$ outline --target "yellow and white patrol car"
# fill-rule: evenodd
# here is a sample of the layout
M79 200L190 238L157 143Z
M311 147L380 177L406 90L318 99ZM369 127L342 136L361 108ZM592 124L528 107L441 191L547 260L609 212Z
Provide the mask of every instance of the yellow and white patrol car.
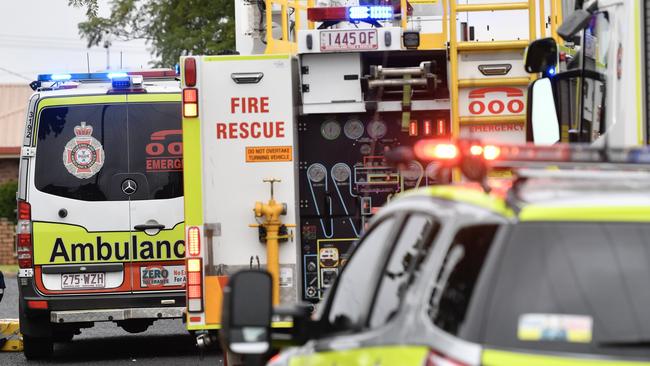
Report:
M17 249L19 265L19 286L20 330L23 335L25 356L29 359L48 357L52 353L54 341L69 340L83 328L91 327L97 321L114 321L128 332L142 332L158 318L182 318L185 304L185 283L183 213L182 146L179 85L174 70L161 70L131 72L40 75L31 85L35 92L29 102L20 166L18 201Z
M461 145L424 141L414 149L420 159L431 161L435 158L442 168L460 168L466 176L481 181L487 189L486 171L501 164L524 167L516 170L516 178L509 189L486 191L464 186L437 186L407 192L381 209L360 241L345 268L313 318L294 310L294 341L303 345L285 350L270 360L269 365L403 365L450 366L479 365L650 365L650 320L643 314L650 304L646 283L650 275L650 171L629 163L648 161L650 149L608 152L592 148L559 146L544 147L465 144ZM246 294L266 294L263 272L248 272L246 276L258 278L248 282L233 278L224 310L229 348L241 354L259 354L269 349L271 328L260 323L271 300L258 295L253 306L239 307ZM604 152L611 163L603 163Z

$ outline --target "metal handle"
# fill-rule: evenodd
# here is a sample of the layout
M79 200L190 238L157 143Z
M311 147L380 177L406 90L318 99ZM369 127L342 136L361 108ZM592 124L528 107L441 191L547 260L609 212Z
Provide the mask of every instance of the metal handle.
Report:
M265 75L261 72L249 72L245 73L232 73L231 76L232 80L239 84L255 84L260 82L264 76Z
M161 230L165 228L165 225L159 224L139 224L141 225L136 225L135 224L134 229L139 231L154 230Z

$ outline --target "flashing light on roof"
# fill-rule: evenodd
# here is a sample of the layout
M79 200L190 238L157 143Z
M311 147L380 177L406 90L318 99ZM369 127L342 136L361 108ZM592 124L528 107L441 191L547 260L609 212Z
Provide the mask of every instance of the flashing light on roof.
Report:
M115 78L121 78L138 75L145 79L153 79L157 78L162 79L169 79L174 78L177 76L175 71L170 69L154 69L152 70L145 70L110 72L80 73L43 74L38 75L37 81L44 82L76 81L103 81L107 82Z
M448 161L455 160L459 155L459 150L457 145L447 141L427 140L421 140L416 143L414 147L415 156L422 160L444 160Z
M393 19L394 15L392 6L354 6L350 7L320 7L308 8L308 20L316 22L339 21L387 20Z
M107 77L112 80L116 78L128 78L129 75L125 72L110 72L112 73L108 73Z
M349 8L348 14L349 20L364 20L368 19L375 20L385 20L393 18L393 10L392 6L354 6Z
M73 75L69 74L52 74L51 73L50 78L52 81L66 81L71 79Z

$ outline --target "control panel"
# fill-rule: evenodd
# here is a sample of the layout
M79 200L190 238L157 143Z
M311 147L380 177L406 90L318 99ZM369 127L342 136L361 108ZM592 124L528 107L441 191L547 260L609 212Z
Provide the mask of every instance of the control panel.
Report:
M402 191L435 183L436 167L432 165L424 165L417 161L411 161L402 169L389 166L383 157L388 150L401 146L411 146L420 139L448 136L449 110L434 111L413 111L408 127L402 123L402 112L317 114L300 116L298 121L299 171L299 192L302 268L304 278L303 299L316 302L331 285L348 259L349 253L366 227L371 216L394 196ZM318 149L308 148L316 145Z

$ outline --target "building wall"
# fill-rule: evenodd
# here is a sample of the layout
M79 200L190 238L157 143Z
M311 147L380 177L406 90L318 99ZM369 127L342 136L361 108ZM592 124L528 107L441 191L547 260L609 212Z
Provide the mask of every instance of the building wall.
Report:
M0 264L16 264L17 262L14 251L15 246L14 242L15 238L15 226L5 218L0 218ZM4 158L0 160L0 184L10 181L17 181L18 177L18 171L19 159L15 158Z
M11 222L4 218L0 218L0 264L17 264L17 261L14 250L15 246L15 225Z
M19 159L15 158L7 158L5 159L0 159L0 184L10 181L18 181L18 173Z

